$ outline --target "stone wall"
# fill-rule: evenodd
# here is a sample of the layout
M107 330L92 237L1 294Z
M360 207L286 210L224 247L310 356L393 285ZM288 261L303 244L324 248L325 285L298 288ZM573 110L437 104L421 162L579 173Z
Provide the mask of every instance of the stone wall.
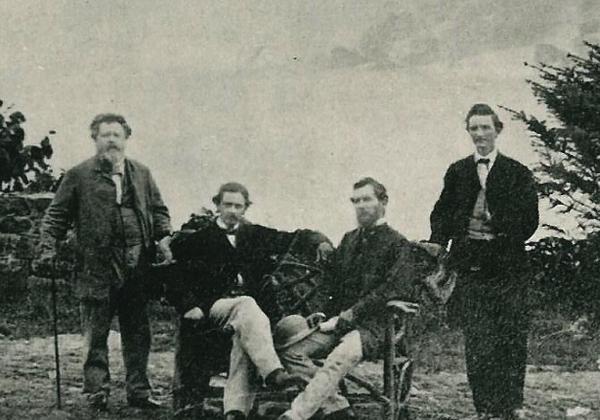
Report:
M47 319L51 314L51 279L36 276L32 271L32 261L35 257L41 219L53 196L49 193L37 194L28 194L10 193L0 195L0 308L5 318L14 317L25 317L29 319ZM62 272L53 273L58 285L59 294L58 299L61 312L71 310L76 303L68 274L70 270L64 270L69 264L72 254L67 245L63 245L60 250L58 267L62 267Z
M0 199L0 302L13 302L23 297L28 288L28 280L31 275L31 262L35 255L35 249L39 235L39 227L41 219L52 198L52 194L37 194L33 195L15 194L1 194Z

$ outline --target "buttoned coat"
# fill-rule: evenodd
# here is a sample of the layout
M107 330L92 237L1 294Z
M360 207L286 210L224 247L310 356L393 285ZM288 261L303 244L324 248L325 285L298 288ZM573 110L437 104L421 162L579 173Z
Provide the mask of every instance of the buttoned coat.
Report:
M351 308L354 320L345 329L356 328L360 332L364 357L370 359L377 358L381 352L385 334L387 302L394 299L417 301L417 285L437 268L437 261L420 248L412 244L402 235L385 223L365 230L362 234L359 228L346 233L335 253L327 282L330 298L325 314L335 316Z

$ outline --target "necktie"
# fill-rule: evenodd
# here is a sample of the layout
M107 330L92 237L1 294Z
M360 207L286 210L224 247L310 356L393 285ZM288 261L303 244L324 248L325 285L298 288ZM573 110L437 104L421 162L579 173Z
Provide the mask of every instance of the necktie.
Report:
M481 158L477 160L477 171L480 182L481 187L484 195L483 208L486 220L489 220L490 217L489 212L487 201L485 198L485 192L487 183L487 179L489 172L489 168L490 158Z

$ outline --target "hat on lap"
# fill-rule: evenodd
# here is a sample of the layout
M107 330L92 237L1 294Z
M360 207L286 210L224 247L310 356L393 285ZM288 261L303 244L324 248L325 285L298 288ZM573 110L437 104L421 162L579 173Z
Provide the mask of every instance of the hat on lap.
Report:
M276 350L282 350L304 339L314 332L319 329L318 325L312 328L310 328L306 319L300 315L290 315L281 319L275 326L273 340L274 338L274 345Z

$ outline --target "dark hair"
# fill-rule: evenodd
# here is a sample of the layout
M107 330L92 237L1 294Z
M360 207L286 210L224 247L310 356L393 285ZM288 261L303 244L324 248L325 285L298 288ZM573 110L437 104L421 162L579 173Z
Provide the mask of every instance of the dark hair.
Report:
M214 196L213 196L212 200L215 205L219 205L225 192L237 193L241 193L245 201L246 207L249 207L252 203L249 198L249 193L247 188L243 185L239 183L235 182L229 182L220 186L218 193Z
M118 114L111 113L97 114L90 125L91 135L92 138L96 139L99 129L100 124L105 123L119 123L123 128L125 133L125 137L129 138L133 132L123 116Z
M373 178L371 177L365 177L357 181L353 186L354 190L361 188L367 185L371 185L373 188L376 197L379 201L383 202L388 200L387 190L385 186Z
M503 128L503 124L496 113L488 104L478 103L473 105L467 114L465 121L467 131L469 128L469 121L471 117L475 115L484 116L488 115L492 117L492 120L497 133L501 132Z

